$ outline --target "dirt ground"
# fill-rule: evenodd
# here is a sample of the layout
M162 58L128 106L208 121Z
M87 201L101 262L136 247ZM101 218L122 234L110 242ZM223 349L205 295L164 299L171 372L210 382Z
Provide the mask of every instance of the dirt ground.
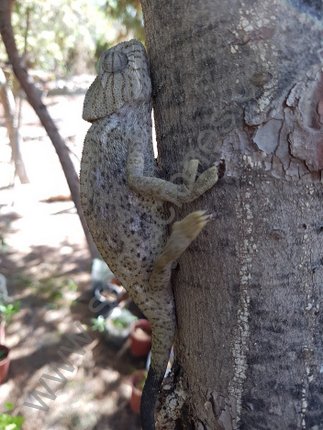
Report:
M78 217L71 200L48 203L46 199L56 196L70 196L55 152L32 109L24 101L22 129L23 143L21 149L31 184L22 185L16 180L14 186L10 187L13 176L13 167L10 161L11 152L0 106L0 272L7 277L9 294L13 298L21 301L21 310L7 327L5 343L11 348L11 360L9 376L6 382L0 385L0 406L2 412L4 402L12 402L15 406L14 413L25 417L24 430L65 430L69 429L88 430L136 430L140 428L138 417L131 412L128 403L130 393L129 376L134 369L144 367L144 360L134 360L128 351L118 351L107 344L102 335L91 330L91 320L94 316L88 306L91 295L90 271L91 263ZM81 118L83 96L59 96L44 99L71 151L73 160L78 171L83 139L88 126ZM69 335L79 332L83 333L82 345L69 343ZM53 394L41 397L43 405L30 395L35 390ZM66 369L61 371L65 379L52 369L64 362ZM48 410L39 410L24 403L41 406ZM43 378L47 374L53 378Z

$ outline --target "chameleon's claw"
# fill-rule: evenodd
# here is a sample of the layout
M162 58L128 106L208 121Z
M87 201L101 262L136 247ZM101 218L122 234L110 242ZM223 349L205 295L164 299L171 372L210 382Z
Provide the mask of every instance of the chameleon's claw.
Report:
M174 224L173 231L184 236L191 241L195 239L201 231L210 220L210 216L207 212L203 210L199 210L191 213L182 220Z

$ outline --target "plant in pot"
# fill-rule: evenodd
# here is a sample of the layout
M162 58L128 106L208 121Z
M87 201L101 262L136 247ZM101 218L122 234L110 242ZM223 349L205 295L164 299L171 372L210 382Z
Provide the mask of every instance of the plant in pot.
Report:
M140 408L142 392L147 376L147 371L145 370L137 370L132 374L131 379L132 392L131 394L130 401L129 401L131 409L134 413L139 414L140 412Z
M134 322L131 327L130 340L130 349L133 356L138 357L143 357L147 356L151 348L151 335L152 333L151 326L148 320L144 319L140 319Z
M105 321L105 336L107 341L112 344L116 346L120 347L129 336L132 323L138 319L129 310L118 307L114 307L107 317Z
M97 331L101 333L103 333L105 330L105 320L104 316L100 315L95 318L92 318L91 321L92 324L91 327L93 331Z
M119 298L122 293L123 288L111 283L106 284L97 284L93 289L94 301L93 305L95 309L97 314L102 315L107 315L112 309L118 305Z

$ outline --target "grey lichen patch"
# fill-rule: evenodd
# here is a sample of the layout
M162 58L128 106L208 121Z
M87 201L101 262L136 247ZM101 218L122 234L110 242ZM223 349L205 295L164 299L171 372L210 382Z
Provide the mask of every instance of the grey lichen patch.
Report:
M187 392L184 388L182 376L176 380L175 389L173 383L170 384L163 387L161 395L163 398L163 405L160 409L157 415L156 424L156 429L165 429L172 430L176 428L176 422L181 416L184 405L187 400Z
M282 125L282 121L273 119L272 119L263 125L264 126L259 127L253 139L254 143L258 146L258 148L268 154L274 154L277 148L279 140L279 136Z
M316 132L310 133L303 129L303 130L298 128L294 130L290 137L290 143L291 153L294 157L304 161L306 165L310 171L318 171L323 169L323 132L314 133Z
M221 414L218 421L219 421L219 424L222 425L224 430L233 430L232 423L231 413L230 408L228 405L221 413Z
M287 100L288 105L294 109L295 125L289 136L291 155L298 159L304 161L308 170L312 172L318 171L323 169L323 125L321 119L321 107L323 103L323 73L314 69L308 76L306 81L296 86L291 93Z
M308 13L312 15L319 20L322 20L323 16L323 8L322 1L320 0L288 0L288 1L302 12L304 13Z

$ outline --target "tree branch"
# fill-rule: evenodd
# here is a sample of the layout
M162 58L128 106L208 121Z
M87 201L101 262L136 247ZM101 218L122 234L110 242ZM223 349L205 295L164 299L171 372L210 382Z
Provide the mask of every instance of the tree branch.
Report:
M16 107L14 97L8 85L6 77L3 71L0 66L0 100L3 105L5 116L5 120L10 144L12 153L12 161L15 166L15 175L13 176L18 176L22 184L29 183L29 180L26 172L25 167L20 151L20 147L21 137L18 122L15 117Z
M72 198L76 207L87 241L92 258L98 256L98 252L90 234L82 212L80 200L79 179L69 155L69 150L59 133L46 107L43 103L38 91L22 64L20 56L17 49L11 24L12 0L0 0L0 33L6 49L7 54L15 75L26 94L27 99L37 114L51 141L54 146L58 156L70 190Z

